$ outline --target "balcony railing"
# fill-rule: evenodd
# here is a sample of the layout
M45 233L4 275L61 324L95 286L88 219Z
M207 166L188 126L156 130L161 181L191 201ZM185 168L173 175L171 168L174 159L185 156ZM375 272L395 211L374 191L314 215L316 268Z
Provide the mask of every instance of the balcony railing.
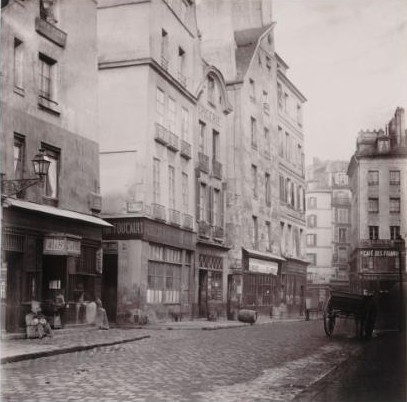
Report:
M212 166L213 176L216 178L221 180L222 178L222 164L218 161L214 159L212 162Z
M35 18L35 28L38 33L43 36L47 38L54 43L63 48L65 47L67 38L67 34L66 33L44 19L39 17Z
M224 228L219 226L213 226L212 229L212 236L215 238L222 239L224 236Z
M161 66L166 70L168 70L168 60L165 56L161 55Z
M332 204L345 205L350 205L351 201L349 197L333 197L332 202Z
M175 225L180 226L181 222L181 213L177 210L173 209L169 209L169 221L170 223Z
M193 229L193 219L192 215L187 214L183 214L183 217L182 226L187 229Z
M204 221L199 221L198 226L198 235L201 237L209 238L210 236L211 227L210 227L209 223L208 223Z
M398 246L397 242L393 240L385 239L377 239L373 240L369 239L361 239L359 243L360 248L361 247L386 247L397 248Z
M186 87L187 83L187 79L185 75L181 72L179 70L178 75L178 80L183 87Z
M159 204L154 203L150 206L152 206L152 217L158 220L165 221L166 219L166 213L165 208L164 206Z
M200 152L198 153L199 161L199 169L204 172L207 173L209 173L209 156Z
M174 151L179 151L179 139L177 135L170 131L168 131L168 144L167 146L168 148L173 150Z
M164 145L168 145L168 131L165 127L158 123L156 123L155 138L156 141Z
M191 146L191 144L190 144L184 140L181 140L181 156L185 158L186 159L191 159L192 155Z

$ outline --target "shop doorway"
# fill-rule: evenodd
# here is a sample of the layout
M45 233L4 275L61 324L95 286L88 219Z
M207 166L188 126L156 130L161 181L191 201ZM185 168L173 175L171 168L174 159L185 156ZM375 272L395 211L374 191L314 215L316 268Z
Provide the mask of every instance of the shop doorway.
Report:
M6 306L6 332L17 332L19 328L24 327L22 306L21 305L22 301L23 265L23 254L12 252L6 252L7 272L7 282L6 297L7 301Z
M199 301L198 299L199 307L199 317L204 317L206 318L208 314L208 309L207 305L208 299L208 272L209 271L200 269L199 272Z
M118 275L118 254L105 254L103 257L103 263L102 286L102 302L107 314L108 318L110 322L116 322L117 306L117 297Z
M42 291L42 302L46 304L51 304L54 302L57 290L61 290L65 296L66 287L67 283L66 278L66 256L60 256L46 255L43 259Z

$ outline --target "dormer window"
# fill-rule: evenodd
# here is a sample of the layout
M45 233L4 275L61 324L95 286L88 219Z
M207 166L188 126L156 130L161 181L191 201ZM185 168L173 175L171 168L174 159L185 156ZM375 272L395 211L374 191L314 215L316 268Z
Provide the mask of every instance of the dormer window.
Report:
M215 103L215 82L213 78L212 77L208 77L208 102L212 104L213 106Z
M58 22L56 16L56 0L40 0L40 18L52 24L54 24Z

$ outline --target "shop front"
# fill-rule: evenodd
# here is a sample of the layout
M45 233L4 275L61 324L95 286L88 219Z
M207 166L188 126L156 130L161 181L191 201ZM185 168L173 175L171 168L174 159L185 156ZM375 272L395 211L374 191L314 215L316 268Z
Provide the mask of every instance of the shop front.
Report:
M103 292L104 297L109 306L107 310L108 316L118 322L135 323L139 322L145 318L151 321L170 318L176 320L192 315L192 310L195 272L195 233L191 231L157 221L142 217L111 218L105 218L112 224L112 228L106 228L103 233L104 261L104 271L102 280Z
M283 262L281 271L279 295L279 314L283 317L296 317L305 315L306 301L306 288L307 266L309 262L298 259L288 258Z
M86 321L86 305L101 295L102 253L101 243L102 227L110 225L96 217L19 200L11 200L3 210L1 295L2 299L2 309L5 315L1 326L8 332L22 331L25 325L24 317L30 310L32 300L40 301L43 312L52 320L57 313L62 316L62 324L78 324ZM65 308L56 310L55 301L58 294L63 296Z
M198 274L198 307L195 316L216 320L215 319L226 314L226 299L227 279L225 273L225 263L227 260L227 248L220 245L216 246L199 242L197 246Z
M281 270L281 265L286 259L270 253L263 253L253 250L243 249L242 301L242 309L251 309L255 310L260 314L269 316L273 316L273 309L277 306L279 301L278 296L279 274Z

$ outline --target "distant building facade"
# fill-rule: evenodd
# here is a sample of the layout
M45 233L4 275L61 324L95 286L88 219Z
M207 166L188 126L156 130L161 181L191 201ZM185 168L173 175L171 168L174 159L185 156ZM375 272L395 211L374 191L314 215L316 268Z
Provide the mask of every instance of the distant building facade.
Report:
M314 158L313 164L307 168L307 190L306 194L307 204L307 232L306 243L307 255L309 262L307 281L308 296L313 307L326 300L329 288L349 289L349 267L351 218L351 194L346 173L348 163L344 161L324 161Z
M101 198L99 192L99 153L96 116L97 100L96 6L93 0L81 1L81 14L67 1L16 1L2 2L1 17L1 41L2 47L1 70L1 170L6 180L18 180L34 177L31 161L41 147L50 165L46 180L16 194L8 193L7 188L2 187L2 252L1 275L2 328L14 333L25 328L24 316L30 309L32 299L46 304L53 300L57 291L62 291L67 304L66 321L72 323L80 322L83 305L78 304L79 300L89 301L101 296L102 276L102 227L110 226L97 216L101 209Z

